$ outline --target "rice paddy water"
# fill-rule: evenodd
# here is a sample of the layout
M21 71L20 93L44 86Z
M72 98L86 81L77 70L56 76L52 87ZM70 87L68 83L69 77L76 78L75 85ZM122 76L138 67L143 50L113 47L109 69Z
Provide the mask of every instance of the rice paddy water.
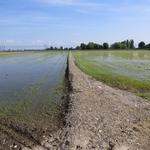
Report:
M124 89L135 92L139 95L144 97L150 99L150 51L139 50L137 51L130 50L126 51L120 50L122 51L96 51L93 50L89 51L78 51L74 52L75 60L77 65L85 72L89 74L97 79L106 83L112 86L118 87Z
M66 66L67 52L52 51L50 52L18 52L20 53L13 52L9 52L5 54L0 55L0 118L4 118L17 119L17 121L28 122L29 124L33 123L40 126L44 127L46 126L50 127L52 126L56 127L55 123L58 118L58 114L60 113L61 105L63 100L62 99L64 95L64 90L65 72Z

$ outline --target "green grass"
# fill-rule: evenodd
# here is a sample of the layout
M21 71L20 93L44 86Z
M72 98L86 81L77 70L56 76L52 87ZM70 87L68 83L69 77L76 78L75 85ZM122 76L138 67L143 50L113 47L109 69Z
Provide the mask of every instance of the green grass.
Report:
M22 51L24 50L14 51L16 50L12 51L14 50L10 51L0 51L0 55L8 55L21 54L26 54L39 53L37 54L41 53L45 53L46 54L50 53L54 55L55 55L55 53L59 52L60 53L64 53L67 51L59 50L48 50L50 51L44 50L30 50L26 51L28 50Z
M0 56L4 56L7 55L5 56L14 55L26 55L24 54L28 55L36 53L40 53L45 52L47 51L0 51Z
M150 100L150 76L149 72L150 66L150 51L76 51L78 52L73 52L73 53L75 60L76 65L84 72L101 81L113 87L118 87L116 88L124 89L128 91L133 92L137 94L142 97L146 98Z
M6 51L0 51L0 55L7 55L18 54L25 53L23 52L19 52L13 51L15 52L11 51L10 52L8 51L4 52Z

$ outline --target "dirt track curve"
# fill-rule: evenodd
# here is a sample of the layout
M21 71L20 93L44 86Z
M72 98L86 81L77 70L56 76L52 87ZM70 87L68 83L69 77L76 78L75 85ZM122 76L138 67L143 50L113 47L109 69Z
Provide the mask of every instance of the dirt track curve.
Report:
M72 88L72 92L70 93L69 110L68 114L66 116L66 123L63 129L60 130L56 135L49 137L45 138L42 144L45 148L49 149L72 150L150 150L150 103L143 99L131 93L121 90L112 88L100 82L85 74L76 67L74 63L72 55L70 54L68 59L69 78ZM35 150L44 149L36 146Z

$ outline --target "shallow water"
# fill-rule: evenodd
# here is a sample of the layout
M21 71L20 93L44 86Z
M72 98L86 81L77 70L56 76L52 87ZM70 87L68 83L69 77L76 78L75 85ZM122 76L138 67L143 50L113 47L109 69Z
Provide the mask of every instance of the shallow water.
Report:
M92 61L91 62L91 63L97 66L105 68L113 74L126 76L132 78L136 80L143 81L150 81L150 52L148 51L109 51L101 51L97 52L90 52L86 55L82 57L87 58Z
M23 114L27 113L31 115L44 110L50 108L50 104L59 104L63 95L64 81L66 65L67 53L65 52L24 52L24 53L5 55L0 55L0 113L4 113L13 115Z

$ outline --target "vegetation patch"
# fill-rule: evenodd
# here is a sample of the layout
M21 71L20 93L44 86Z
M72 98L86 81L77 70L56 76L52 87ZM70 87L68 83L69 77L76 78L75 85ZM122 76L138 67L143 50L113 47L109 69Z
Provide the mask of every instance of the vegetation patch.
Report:
M76 51L78 52L73 52L73 53L75 60L76 65L82 70L86 73L103 82L106 83L111 86L116 87L130 91L136 93L141 96L145 98L150 99L150 59L149 61L150 56L150 52L148 51Z

